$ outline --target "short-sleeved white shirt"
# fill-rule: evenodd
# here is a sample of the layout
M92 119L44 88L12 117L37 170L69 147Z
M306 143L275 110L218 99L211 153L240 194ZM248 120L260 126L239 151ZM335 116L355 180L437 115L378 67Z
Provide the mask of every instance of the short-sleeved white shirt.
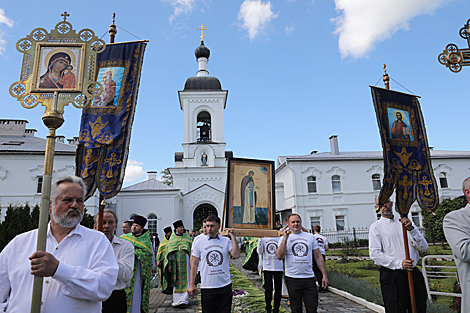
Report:
M312 266L313 250L318 249L318 245L313 235L313 234L302 232L298 234L291 233L287 240L285 262L285 276L292 278L309 278L314 277L314 274ZM281 237L278 242L280 245L284 237Z
M315 237L319 248L322 255L325 255L325 246L328 245L328 242L326 237L322 235L318 234L314 234L314 238Z
M216 239L210 239L209 235L207 235L193 243L192 250L192 256L199 258L199 267L201 278L201 289L212 289L226 286L231 283L229 261L229 253L232 248L232 242L229 238L218 235Z
M283 262L278 259L275 253L278 247L279 243L279 237L267 237L265 238L259 238L258 243L257 250L258 254L262 260L262 269L265 271L283 271Z

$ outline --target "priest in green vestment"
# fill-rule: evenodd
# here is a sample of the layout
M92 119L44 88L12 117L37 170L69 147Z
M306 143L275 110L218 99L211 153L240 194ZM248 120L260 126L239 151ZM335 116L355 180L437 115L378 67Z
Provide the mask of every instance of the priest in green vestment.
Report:
M152 274L152 247L150 233L147 229L144 228L147 222L147 218L137 215L134 218L134 222L131 228L131 233L126 234L121 236L121 238L129 241L133 244L135 253L134 270L134 274L129 287L125 288L127 299L127 313L149 313L150 282Z
M165 234L164 237L159 246L156 259L156 264L158 271L159 276L162 289L163 290L167 289L168 283L163 272L163 270L167 262L165 261L166 253L166 248L169 240L172 233L171 226L169 226L163 229Z
M164 270L163 270L167 283L164 287L162 284L162 292L166 294L173 294L173 299L172 306L182 306L188 304L188 294L187 290L189 286L190 270L190 257L192 241L192 237L184 230L183 222L179 220L173 223L174 230L166 246Z

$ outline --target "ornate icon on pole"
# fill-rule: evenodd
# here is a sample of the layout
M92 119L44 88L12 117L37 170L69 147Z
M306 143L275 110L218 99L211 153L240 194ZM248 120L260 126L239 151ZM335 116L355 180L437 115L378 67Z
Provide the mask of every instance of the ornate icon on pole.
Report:
M42 28L37 28L24 38L18 40L16 47L19 52L23 53L23 59L20 80L10 85L10 94L19 100L24 108L32 108L41 103L49 109L52 109L53 92L58 91L60 95L57 104L57 110L63 115L63 107L71 103L79 109L91 102L93 98L100 95L103 88L101 84L95 81L96 69L96 55L105 50L106 46L105 42L97 37L91 29L83 29L78 32L73 29L72 24L66 20L69 15L66 11L62 15L63 21L57 23L54 29L49 32Z
M459 34L461 38L466 39L469 46L468 48L459 49L457 45L453 44L448 44L443 52L439 54L438 59L440 63L448 68L453 72L456 73L460 72L463 66L470 66L470 18L465 25L460 29Z

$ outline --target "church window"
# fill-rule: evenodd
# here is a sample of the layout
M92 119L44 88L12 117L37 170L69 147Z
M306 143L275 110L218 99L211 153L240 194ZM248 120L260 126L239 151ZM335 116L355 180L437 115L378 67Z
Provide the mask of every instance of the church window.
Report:
M209 113L205 111L198 113L197 120L197 142L210 142L211 140L211 117Z
M439 180L441 188L448 188L448 185L447 176L445 172L441 172L440 174L439 172Z
M308 193L317 193L317 189L316 178L315 176L309 176L308 178L307 176L307 181Z
M314 226L316 225L320 225L320 218L319 216L317 217L313 217L309 218L311 219L311 230L313 234L313 232Z
M333 175L331 178L332 184L332 188L333 192L341 192L341 179L339 175Z
M213 206L210 204L201 204L194 210L193 217L193 229L199 230L202 226L202 221L210 215L213 215L218 216L217 209Z
M418 228L420 225L420 223L419 212L413 212L411 213L412 221Z
M373 190L380 190L381 188L380 174L373 174L372 176Z
M152 235L156 234L158 232L157 229L157 216L154 214L149 214L147 218L148 223L147 224L148 229Z

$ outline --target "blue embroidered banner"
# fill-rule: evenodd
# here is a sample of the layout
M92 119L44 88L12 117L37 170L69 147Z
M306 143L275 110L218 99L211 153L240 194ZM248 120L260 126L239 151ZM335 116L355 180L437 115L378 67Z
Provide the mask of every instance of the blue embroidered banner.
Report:
M111 198L120 191L124 176L128 153L132 124L134 117L143 58L146 45L146 41L108 44L103 52L97 56L97 76L96 81L102 85L102 93L96 97L83 109L79 137L80 142L76 155L76 174L84 179L87 186L87 199L94 194L96 187L105 198Z
M433 211L437 207L439 200L436 182L434 177L423 117L417 97L407 94L371 86L372 95L382 142L384 162L384 180L379 196L379 203L381 207L396 190L396 211L406 217L412 204L416 199L423 210Z

